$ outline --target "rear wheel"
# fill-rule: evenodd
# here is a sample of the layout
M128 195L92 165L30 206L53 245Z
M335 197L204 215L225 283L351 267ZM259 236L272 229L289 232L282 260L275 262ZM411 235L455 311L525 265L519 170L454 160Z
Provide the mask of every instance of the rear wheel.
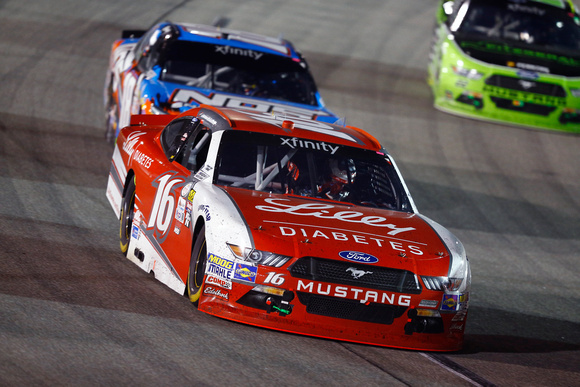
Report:
M120 219L120 247L123 254L127 255L129 243L131 237L132 225L134 215L135 199L135 186L136 186L134 177L127 182L126 190L121 202Z
M207 252L205 234L205 226L202 227L196 238L192 251L187 282L187 289L189 300L196 305L198 304L201 293L204 280L207 258Z

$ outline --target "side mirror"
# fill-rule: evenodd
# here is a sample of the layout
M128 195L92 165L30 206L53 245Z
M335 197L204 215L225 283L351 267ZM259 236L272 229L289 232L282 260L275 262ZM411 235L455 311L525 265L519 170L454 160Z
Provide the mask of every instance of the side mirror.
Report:
M437 16L437 20L438 24L446 23L449 22L450 18L453 13L454 5L454 1L443 0L440 2L440 6L438 10Z

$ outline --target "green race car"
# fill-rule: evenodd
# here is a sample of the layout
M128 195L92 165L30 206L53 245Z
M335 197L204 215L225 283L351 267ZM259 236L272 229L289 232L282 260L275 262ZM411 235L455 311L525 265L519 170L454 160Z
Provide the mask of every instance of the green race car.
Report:
M580 17L573 3L568 0L466 0L446 1L442 0L440 4L428 71L428 81L433 91L435 107L443 111L472 118L532 127L580 133Z

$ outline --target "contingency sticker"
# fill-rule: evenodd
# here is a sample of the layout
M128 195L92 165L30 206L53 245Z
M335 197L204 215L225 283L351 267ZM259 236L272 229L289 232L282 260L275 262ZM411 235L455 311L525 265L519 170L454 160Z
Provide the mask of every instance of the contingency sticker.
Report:
M213 274L219 278L226 279L231 279L234 267L234 262L220 257L216 255L209 253L208 258L206 272L208 274Z
M257 267L252 266L240 263L237 263L236 266L233 279L237 279L254 283L257 275Z

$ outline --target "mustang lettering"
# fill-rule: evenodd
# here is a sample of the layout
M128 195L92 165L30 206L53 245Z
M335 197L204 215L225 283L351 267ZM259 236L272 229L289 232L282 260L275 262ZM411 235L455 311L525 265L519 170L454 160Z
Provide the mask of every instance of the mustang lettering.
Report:
M362 303L372 302L376 303L405 306L409 306L411 301L411 296L401 294L397 296L393 293L374 291L331 284L323 284L319 282L305 282L299 279L298 282L297 291L304 291L310 293L321 295L343 298L358 300Z

